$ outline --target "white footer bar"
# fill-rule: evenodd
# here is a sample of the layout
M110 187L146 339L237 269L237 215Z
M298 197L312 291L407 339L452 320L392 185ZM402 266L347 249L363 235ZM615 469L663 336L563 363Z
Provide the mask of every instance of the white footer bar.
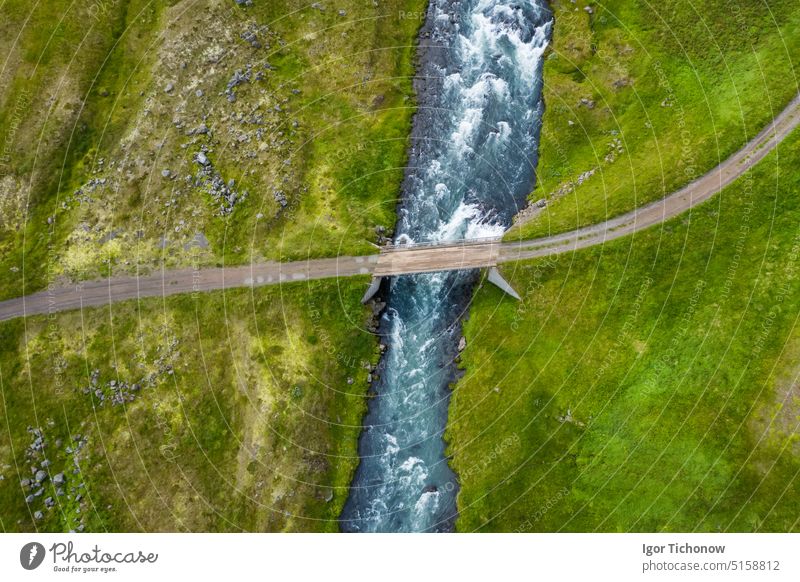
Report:
M384 582L418 580L544 581L565 580L662 580L800 580L800 534L513 534L451 535L167 534L0 534L0 580L208 580L307 580L336 581L373 580Z

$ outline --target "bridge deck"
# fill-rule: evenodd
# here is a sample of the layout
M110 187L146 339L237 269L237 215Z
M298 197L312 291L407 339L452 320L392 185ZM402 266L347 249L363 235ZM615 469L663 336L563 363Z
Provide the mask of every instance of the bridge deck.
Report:
M500 245L499 241L494 240L490 242L465 242L444 246L426 246L384 249L379 256L373 272L376 277L443 271L450 270L491 267L496 266L500 250Z

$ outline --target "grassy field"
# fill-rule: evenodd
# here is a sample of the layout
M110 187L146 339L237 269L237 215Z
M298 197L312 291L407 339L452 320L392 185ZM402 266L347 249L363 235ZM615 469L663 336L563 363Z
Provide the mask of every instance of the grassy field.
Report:
M357 460L356 444L365 407L367 363L377 361L377 346L364 329L367 315L358 300L366 282L357 278L338 281L153 299L58 315L5 322L0 328L0 531L218 531L334 531ZM39 469L48 474L40 485L35 482Z
M553 1L555 16L553 37L544 66L544 114L538 166L538 185L530 200L547 200L543 210L529 209L507 238L539 236L593 224L668 194L711 169L760 131L798 92L798 64L800 60L800 12L793 1L666 0L661 2L618 0L594 2Z
M186 264L199 246L202 265L371 252L381 229L391 230L414 103L411 83L414 38L421 20L403 16L424 9L425 0L388 0L377 6L355 0L319 3L319 9L298 0L263 1L243 8L231 0L114 0L78 4L65 0L31 4L24 0L9 0L0 6L0 51L6 56L0 79L0 299L19 295L58 281L92 278L106 273Z
M454 391L448 434L454 467L461 480L459 530L549 531L799 531L800 504L796 492L800 473L800 394L798 390L800 347L800 200L800 133L795 132L779 149L717 197L688 214L657 228L587 251L507 266L502 271L524 298L518 304L490 286L478 291L465 331L468 345L462 355L466 374Z

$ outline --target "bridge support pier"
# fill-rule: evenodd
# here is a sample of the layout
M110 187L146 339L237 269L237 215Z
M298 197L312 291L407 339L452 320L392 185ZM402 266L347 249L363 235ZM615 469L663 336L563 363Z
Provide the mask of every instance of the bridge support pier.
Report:
M517 300L521 300L521 298L511 286L502 276L496 267L490 267L488 273L488 280L509 295Z
M380 288L383 277L379 276L373 276L371 283L361 301L362 304L366 304L370 300L377 294Z

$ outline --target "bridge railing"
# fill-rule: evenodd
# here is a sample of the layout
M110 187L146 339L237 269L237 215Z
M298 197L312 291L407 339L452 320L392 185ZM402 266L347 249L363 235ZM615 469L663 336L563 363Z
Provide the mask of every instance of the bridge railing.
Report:
M390 252L419 249L432 248L449 248L469 246L476 246L501 242L502 237L477 237L479 238L464 239L449 241L430 241L415 243L397 244L391 243L387 243L381 246L381 252Z

